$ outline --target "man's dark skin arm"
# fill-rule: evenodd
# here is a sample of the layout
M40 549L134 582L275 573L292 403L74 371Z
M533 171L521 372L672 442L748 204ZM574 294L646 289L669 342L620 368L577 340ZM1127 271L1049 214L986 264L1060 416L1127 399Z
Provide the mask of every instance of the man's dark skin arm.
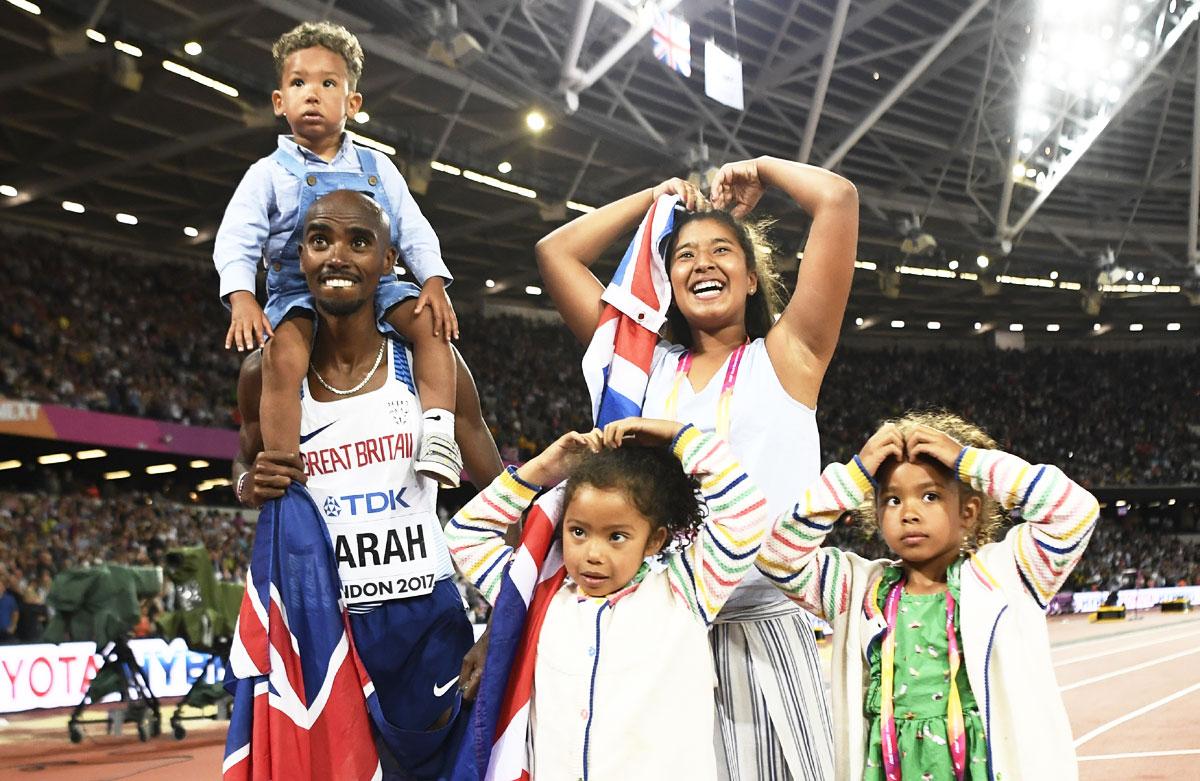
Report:
M250 472L237 499L244 507L257 508L267 501L282 496L292 481L307 482L300 454L263 450L259 418L259 404L261 396L262 362L261 350L255 350L243 362L238 379L238 403L242 421L239 433L239 453L233 464L233 477L235 492L243 473ZM457 367L456 436L470 480L478 487L487 487L503 470L503 464L490 431L483 417L476 385L470 372L458 351L453 349ZM482 672L488 641L487 630L464 657L459 684L466 700L474 699Z

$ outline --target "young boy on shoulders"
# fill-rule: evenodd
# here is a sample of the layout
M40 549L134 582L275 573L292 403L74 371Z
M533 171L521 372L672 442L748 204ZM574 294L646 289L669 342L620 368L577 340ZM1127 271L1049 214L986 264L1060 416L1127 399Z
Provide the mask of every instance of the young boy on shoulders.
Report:
M251 166L233 195L215 239L214 261L220 276L220 295L232 311L225 346L245 350L263 344L262 434L267 449L298 452L301 434L299 389L306 373L335 394L352 394L357 388L331 388L309 367L315 324L313 297L299 266L300 219L316 199L336 189L354 189L377 199L391 220L390 236L423 289L386 274L379 284L374 304L381 332L393 331L412 343L415 379L425 412L417 470L446 486L457 486L462 463L454 437L455 362L447 340L458 335L457 321L445 288L452 278L440 254L439 242L393 163L384 155L355 144L345 130L346 119L359 111L363 96L355 90L363 69L363 52L356 38L343 27L326 22L305 22L281 37L272 48L279 87L271 94L275 114L285 118L293 134L279 136L277 149ZM332 288L360 284L349 264L343 267L334 260L320 270L320 285ZM264 312L255 298L255 272L259 259L267 265L267 304Z

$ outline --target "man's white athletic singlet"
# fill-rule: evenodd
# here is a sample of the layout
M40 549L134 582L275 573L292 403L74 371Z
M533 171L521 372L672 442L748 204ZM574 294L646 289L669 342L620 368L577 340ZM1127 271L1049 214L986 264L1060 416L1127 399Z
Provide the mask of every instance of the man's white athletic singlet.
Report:
M341 598L351 612L364 612L385 601L429 594L438 580L452 576L453 568L436 510L437 483L414 472L413 462L421 437L422 410L411 372L411 354L398 340L388 340L385 384L372 392L328 402L314 401L307 379L303 382L300 447L308 479L307 487L324 516L334 548L342 590Z

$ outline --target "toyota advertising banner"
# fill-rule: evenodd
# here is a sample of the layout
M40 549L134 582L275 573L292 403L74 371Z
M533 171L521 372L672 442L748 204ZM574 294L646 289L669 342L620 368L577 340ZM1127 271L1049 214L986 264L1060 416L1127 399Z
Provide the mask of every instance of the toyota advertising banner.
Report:
M102 661L93 642L74 642L73 643L0 646L0 713L49 708L77 706ZM131 640L129 645L154 694L159 697L183 696L204 670L209 655L191 651L183 640L178 638L169 643L159 638ZM207 677L208 682L218 682L223 676L223 667L218 659ZM104 701L120 699L114 693Z

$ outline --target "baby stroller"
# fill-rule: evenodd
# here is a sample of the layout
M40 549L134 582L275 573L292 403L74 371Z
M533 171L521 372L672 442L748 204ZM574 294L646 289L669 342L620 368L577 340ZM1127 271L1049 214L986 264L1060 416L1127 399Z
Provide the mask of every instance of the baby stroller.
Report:
M81 742L84 733L81 724L106 722L109 734L119 735L124 721L136 722L139 739L145 741L159 733L161 726L159 704L129 646L130 632L140 618L140 600L156 597L162 589L162 573L158 567L128 567L114 564L64 570L54 577L46 602L56 611L44 634L46 642L93 641L104 659L80 702L73 711L68 723L68 734L73 743ZM82 719L85 709L113 693L119 694L124 707L109 712L104 719Z
M172 714L170 721L174 738L183 739L187 733L182 721L201 719L228 719L231 698L219 679L210 684L206 679L218 658L223 672L228 666L228 658L245 584L216 581L209 553L202 547L170 549L165 558L165 574L174 585L169 597L174 609L159 616L156 623L167 642L176 637L184 638L191 650L209 654L205 668ZM216 706L216 714L183 717L183 705L201 708Z

